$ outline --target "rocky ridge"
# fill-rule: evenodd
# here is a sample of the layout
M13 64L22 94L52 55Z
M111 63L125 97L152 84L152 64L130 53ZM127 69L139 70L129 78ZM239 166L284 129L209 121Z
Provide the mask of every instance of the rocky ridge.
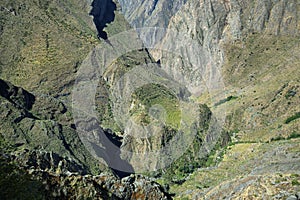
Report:
M160 185L145 177L133 175L121 180L105 167L97 161L86 151L71 124L69 136L67 131L63 131L67 123L61 126L55 119L45 119L49 116L56 117L60 114L53 114L55 106L50 106L51 109L44 108L39 107L44 113L34 113L35 104L39 104L39 98L35 96L23 89L1 80L1 106L7 113L0 127L1 137L1 175L5 175L0 183L1 188L5 188L1 193L3 198L30 198L32 195L40 199L79 199L83 198L104 199L135 199L139 198L144 199L148 198L153 199L170 199L170 195L166 193ZM16 190L22 190L26 187L13 180L18 177L24 183L31 183L28 187L32 187L40 191L39 195L26 192L22 193L13 193L7 192L11 189L6 187L7 182L11 181L15 184ZM38 125L44 126L39 133ZM62 113L68 112L67 109L63 107ZM43 120L35 116L44 117ZM6 127L12 127L11 131ZM108 171L102 174L101 171ZM42 114L47 112L47 116ZM46 135L42 135L43 131Z

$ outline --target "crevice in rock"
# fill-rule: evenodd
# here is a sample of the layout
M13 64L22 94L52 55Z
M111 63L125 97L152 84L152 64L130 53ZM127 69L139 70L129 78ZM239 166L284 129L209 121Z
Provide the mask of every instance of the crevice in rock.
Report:
M155 0L152 5L152 7L148 13L150 16L156 8L158 1L159 0Z

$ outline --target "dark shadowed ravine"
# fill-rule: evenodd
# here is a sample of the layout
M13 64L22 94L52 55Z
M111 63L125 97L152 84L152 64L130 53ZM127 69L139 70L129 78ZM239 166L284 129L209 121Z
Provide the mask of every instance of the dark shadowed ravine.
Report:
M92 9L90 12L90 16L91 14L94 18L93 20L98 32L98 38L101 38L105 40L108 39L107 33L103 30L105 28L107 24L113 22L115 18L115 15L114 11L116 10L116 4L111 0L94 0L92 3Z

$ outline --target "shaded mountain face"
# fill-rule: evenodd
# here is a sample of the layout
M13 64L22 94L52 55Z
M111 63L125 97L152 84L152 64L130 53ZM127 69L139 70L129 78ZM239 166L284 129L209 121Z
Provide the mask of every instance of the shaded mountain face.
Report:
M13 104L20 107L28 110L32 109L32 107L35 101L35 96L28 92L20 88L13 86L9 83L5 82L4 80L0 80L0 90L1 88L0 94L1 96Z
M86 151L76 132L72 123L71 113L63 103L50 97L36 96L23 89L1 79L0 84L1 91L0 95L1 101L1 123L0 129L1 135L1 146L2 154L7 153L11 154L19 159L22 159L23 153L32 155L38 150L46 156L40 155L41 159L50 159L50 157L64 157L71 160L76 165L81 167L74 167L76 168L70 171L74 172L81 171L87 173L97 173L105 168L98 165L96 160ZM57 168L60 160L54 159L53 163ZM28 158L31 162L35 162L33 158ZM49 164L46 168L50 169L52 168ZM52 156L47 155L48 151Z
M34 185L42 191L41 199L45 198L152 199L171 199L165 190L175 194L175 198L201 199L236 198L281 198L294 197L299 189L299 111L300 95L299 46L299 4L297 0L278 0L254 1L232 0L227 1L211 0L168 1L164 0L134 1L123 0L115 1L26 1L3 1L0 10L0 106L1 187L11 195L27 191L26 185ZM90 100L87 95L72 109L74 102L71 94L79 79L83 84L96 83L92 90L94 94ZM74 121L75 115L91 100L95 113L89 113ZM135 175L127 176L146 163L153 172L144 173L156 179ZM128 32L129 28L162 27L163 31L152 31ZM104 45L104 52L112 50L123 54L111 60L99 51ZM174 143L163 158L149 153L157 152L170 144ZM179 150L185 149L176 161L171 159ZM7 186L11 180L18 190L13 192ZM87 140L82 140L80 128L86 131ZM119 171L118 165L126 165L128 172ZM97 35L104 39L110 39L110 44L98 40ZM156 171L171 160L170 167ZM21 177L25 184L16 183L16 177ZM96 69L102 73L94 75L88 71ZM182 128L186 123L190 125L188 130ZM135 49L123 50L136 44ZM162 125L155 128L150 126L156 123ZM136 89L138 79L142 84ZM115 174L126 177L121 180ZM110 143L115 148L110 152ZM152 180L162 183L164 188Z
M104 31L103 30L106 26L106 24L113 22L115 18L115 14L114 13L116 9L116 4L111 0L94 0L92 3L92 10L90 11L90 15L92 15L94 19L93 20L98 32L98 37L99 37L105 40L108 39L107 33Z

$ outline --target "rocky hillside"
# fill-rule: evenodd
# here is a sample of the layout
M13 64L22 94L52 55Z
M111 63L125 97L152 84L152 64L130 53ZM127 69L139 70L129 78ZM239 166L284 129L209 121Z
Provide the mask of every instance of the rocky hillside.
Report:
M82 198L103 199L135 199L140 198L144 199L148 198L153 199L169 199L170 197L160 185L149 179L141 176L131 176L120 180L105 166L94 158L86 149L76 132L74 124L72 124L71 115L67 108L62 103L57 100L49 101L49 97L39 97L32 94L7 82L0 80L0 86L1 90L0 94L1 110L2 115L0 128L1 138L1 169L0 167L1 179L0 183L1 191L1 197L5 199L33 198L44 199L78 199Z
M138 39L138 34L132 31L128 31L110 38L108 43L98 46L84 61L80 69L73 95L73 107L78 130L83 132L82 136L93 155L101 157L105 156L110 157L116 156L116 160L109 163L120 170L131 170L128 172L143 172L156 171L167 167L165 172L159 175L166 176L171 180L178 180L183 181L187 175L186 171L190 172L203 165L211 151L227 144L229 140L228 135L219 122L211 113L207 106L195 103L189 100L190 93L185 86L179 83L163 71L144 47L142 40ZM97 110L103 118L101 125L112 129L119 137L120 150L96 134L100 128L90 123L97 118ZM98 75L106 84L99 87L96 83ZM128 164L121 165L122 160L126 160L132 167L124 167ZM111 149L101 154L101 149ZM104 56L96 52L105 52ZM94 102L98 109L93 109ZM91 97L97 97L95 102ZM168 167L172 162L172 169ZM186 147L193 146L190 150ZM185 161L190 159L190 163ZM140 162L142 158L144 162Z
M94 174L99 173L100 169L104 170L104 166L100 167L85 148L76 133L75 126L72 121L71 114L67 107L61 102L53 98L42 96L36 96L28 92L22 88L17 87L6 81L0 80L1 96L1 124L0 128L1 136L1 147L3 151L18 157L23 157L23 153L26 152L31 155L32 153L36 154L35 151L41 151L41 157L45 157L50 159L51 155L55 153L55 157L59 156L68 158L78 163L78 169L73 169L72 172L80 171ZM48 161L57 167L60 163L57 161Z
M299 21L300 5L297 0L255 0L251 1L237 0L182 0L173 2L165 0L134 1L129 0L59 1L18 0L12 1L4 0L0 6L0 109L1 113L0 134L0 195L7 199L27 199L31 198L46 199L182 199L298 199L300 190L299 141L300 95L300 53L299 49L300 25Z
M297 146L292 146L299 141L290 139L299 137L299 54L299 1L218 1L210 0L196 1L190 0L185 3L169 21L166 33L162 41L158 43L154 49L150 51L152 56L160 63L162 68L173 78L186 86L198 102L207 104L217 118L222 118L226 112L225 128L231 133L234 149L229 153L226 149L220 156L225 158L216 168L207 168L200 172L195 172L187 182L181 186L175 186L170 190L178 194L179 189L182 193L180 198L207 199L218 199L223 187L230 190L223 195L224 198L238 198L242 196L246 198L285 198L299 190L297 182L299 181L299 167L295 163L299 157L299 151ZM289 188L280 188L281 180L273 186L264 186L271 191L269 196L262 197L261 193L250 193L260 187L261 177L250 177L257 168L261 168L260 175L267 174L273 174L264 180L270 181L276 177L276 173L287 174L279 176L294 177L289 180ZM286 152L294 155L275 161L264 152L249 149L248 144L260 145L267 151L275 151L273 145L268 145L269 143L283 147L291 145ZM257 165L252 159L236 157L232 160L226 159L245 149L256 152L253 156L258 160L265 160ZM252 181L246 188L239 181L243 182L239 175L228 169L240 166L242 171L237 170ZM236 188L243 188L237 192L232 192L233 188L229 187L230 184L236 184ZM221 154L209 157L216 161ZM275 170L269 168L268 162L273 163ZM286 165L282 163L291 163L291 166Z
M46 199L72 199L77 198L108 199L135 199L139 198L164 199L169 199L170 197L159 184L140 176L132 176L121 181L106 165L105 161L99 161L88 151L77 133L70 102L70 97L72 86L76 78L76 73L81 63L93 47L100 43L97 37L97 30L93 23L93 19L89 14L92 8L89 1L46 2L34 1L4 1L1 5L1 42L1 78L0 82L1 122L0 128L1 138L1 196L5 199L27 199L31 198ZM115 25L108 27L108 32L112 34L123 30L128 26L118 12L115 17ZM102 128L102 132L107 133Z
M247 145L251 143L261 145L267 151L273 152L275 147L260 143L270 142L283 148L297 143L297 140L277 144L276 140L285 140L290 138L299 137L299 124L298 120L299 104L299 44L299 3L295 1L261 1L253 2L231 1L224 5L218 1L211 1L211 4L200 3L191 1L185 5L186 10L174 17L169 27L180 31L184 31L206 48L210 56L215 62L216 69L220 70L224 88L215 91L209 87L215 81L204 77L210 77L213 72L209 65L204 65L204 70L200 77L207 83L208 89L201 91L197 101L208 103L216 115L222 115L227 112L226 127L232 134L232 139L235 143L233 151L225 151L224 160L215 168L195 173L187 183L182 186L183 192L181 196L196 199L219 199L222 192L224 198L253 198L257 199L266 198L285 198L294 194L298 191L299 173L299 166L294 163L299 157L298 147L289 147L285 153L297 153L291 157L281 158L275 161L264 152L258 152L254 149L255 160L265 160L257 165L248 157L236 157L232 160L225 159L237 154L245 149L253 151ZM182 62L162 53L158 57L168 71L175 75L179 73L172 66L180 66ZM262 186L270 193L266 196L258 192L262 188L261 181L273 182L274 177L277 181L275 185ZM287 187L282 187L283 180L276 178L276 173L285 174L280 176L295 178L288 179ZM186 17L187 9L196 16L206 16L190 18ZM195 52L187 49L185 56L194 57ZM188 73L183 72L183 76L190 77L188 72L189 64L183 65ZM265 169L259 172L259 176L252 176L257 168ZM235 166L241 169L238 175L233 172L238 170ZM167 45L172 39L165 39ZM178 192L178 187L174 186L174 191ZM263 181L260 175L267 176ZM291 163L290 167L283 163ZM268 163L273 163L271 169ZM193 80L189 84L196 84ZM251 182L244 182L247 178ZM223 193L221 188L226 188ZM228 171L234 167L234 171ZM242 173L244 178L239 177Z

